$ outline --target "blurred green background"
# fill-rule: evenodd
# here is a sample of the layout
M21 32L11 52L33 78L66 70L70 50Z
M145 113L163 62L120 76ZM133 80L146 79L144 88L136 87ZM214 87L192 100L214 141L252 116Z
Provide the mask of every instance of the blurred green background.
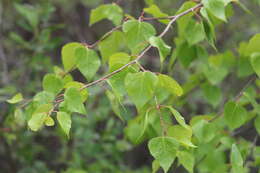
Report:
M66 43L74 41L92 43L99 39L103 34L113 28L112 23L106 20L89 27L89 11L101 4L115 2L121 6L125 12L133 16L138 17L149 2L142 0L119 0L115 1L109 0L0 0L0 6L0 172L7 173L38 173L55 172L78 173L113 173L121 172L142 173L151 172L150 168L152 159L145 144L136 146L132 144L125 138L124 133L126 124L118 119L113 113L108 99L102 93L103 87L96 87L91 89L91 95L87 105L88 111L87 117L79 116L73 116L71 137L69 141L57 127L48 127L36 133L29 131L24 120L18 120L13 117L14 107L4 101L17 92L22 92L28 100L37 92L41 90L41 81L44 74L52 71L53 65L61 66L61 47ZM232 10L234 14L227 24L218 27L217 36L217 47L221 50L231 50L237 47L239 42L247 40L255 33L259 32L260 20L259 0L242 1L252 14L247 13L237 6ZM154 0L163 11L171 15L175 13L185 0ZM73 77L77 80L85 82L83 77L77 72L73 72ZM171 32L166 39L171 46L175 33ZM134 116L134 111L129 111L124 115L127 120ZM152 60L146 64L151 71L154 66ZM156 29L160 30L163 26L155 22ZM193 109L201 109L199 104ZM184 171L180 168L179 172Z

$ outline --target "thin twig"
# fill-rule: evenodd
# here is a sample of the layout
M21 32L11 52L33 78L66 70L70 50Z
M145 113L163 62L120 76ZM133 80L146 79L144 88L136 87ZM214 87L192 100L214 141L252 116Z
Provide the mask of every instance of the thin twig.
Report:
M97 84L104 81L105 80L111 77L117 73L120 72L129 66L133 64L134 64L141 59L146 52L152 48L152 47L153 46L149 45L139 54L135 60L131 61L120 68L104 76L97 80L87 84L82 87L81 90L82 90L89 87ZM159 37L163 37L169 30L172 24L179 18L191 12L192 12L197 9L199 9L203 6L201 3L181 13L174 16L172 16L172 20L168 23L166 27L163 31L159 36Z
M238 102L243 95L244 90L248 88L247 87L257 78L255 76L250 79L249 80L243 87L236 96L235 96L233 100L236 102ZM224 108L222 108L216 116L210 120L208 121L210 122L214 121L220 117L222 117L224 114Z

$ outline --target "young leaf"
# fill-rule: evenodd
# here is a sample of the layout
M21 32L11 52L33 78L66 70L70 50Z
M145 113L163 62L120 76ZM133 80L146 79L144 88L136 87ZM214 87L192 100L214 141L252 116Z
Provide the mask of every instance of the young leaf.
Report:
M71 87L67 89L66 90L64 94L64 99L65 97L64 101L66 102L67 108L69 111L74 112L80 113L82 114L86 114L85 106L84 106L82 98L79 90L75 88Z
M159 82L163 88L164 87L167 90L174 95L181 96L183 94L183 90L181 86L179 85L177 81L176 81L172 78L166 75L160 74L158 75L159 81Z
M258 76L260 79L260 53L255 53L251 55L251 59L249 60L251 60L251 64L255 72Z
M83 47L80 47L75 50L76 64L79 70L87 79L87 80L91 80L98 70L100 66L101 63L99 58L97 54L94 50L91 50L82 46Z
M230 159L231 157L231 162L232 166L243 166L243 159L239 150L236 145L237 144L232 144L231 154Z
M62 79L61 79L54 74L48 74L44 76L42 85L44 90L48 92L53 93L54 95L59 93L63 88L63 83Z
M128 46L131 50L133 54L137 54L138 53L146 46L146 42L150 37L155 35L156 33L155 29L154 28L151 24L145 22L141 22L136 20L129 20L123 24L123 32L125 33Z
M12 97L12 98L7 100L8 103L13 104L17 103L23 100L23 97L21 93L17 93L17 94Z
M148 147L151 154L160 164L160 165L163 169L165 173L168 171L171 165L175 159L176 157L177 151L179 147L179 145L177 141L173 138L169 137L157 137L151 139L148 144Z
M189 152L185 151L178 151L177 156L179 161L183 166L184 168L188 170L189 173L193 173L194 163L195 163L195 159L194 155Z
M224 21L226 21L225 8L225 2L224 4L223 0L202 0L202 2L206 9L216 17Z
M44 122L46 126L53 126L55 123L53 119L51 118L53 117L47 116Z
M160 61L162 64L165 59L169 54L171 50L171 47L169 46L159 37L157 37L153 36L149 38L149 41L151 45L157 48L158 48L160 57Z
M90 19L90 25L94 25L93 24L100 21L104 19L108 19L114 23L115 25L119 25L121 23L123 16L123 12L121 8L118 5L114 4L104 4L106 5L101 5L95 9L91 10Z
M137 72L139 73L128 74L125 79L125 85L127 92L132 100L138 109L142 107L152 98L155 88L157 84L158 80L157 76L150 72Z
M61 127L65 134L69 137L70 127L71 129L71 122L72 124L71 119L71 117L68 113L64 112L58 112L57 115L57 119Z
M76 63L75 52L76 48L83 46L81 44L76 42L72 42L67 44L62 47L62 53L61 51L62 57L62 61L64 68L66 71L70 71L71 69L75 67Z
M247 115L247 113L246 109L234 102L230 101L231 102L226 103L224 109L224 117L227 124L231 129L234 129L239 127L245 123Z
M33 131L37 131L42 127L47 116L47 113L40 112L42 113L37 113L33 114L31 118L28 122L28 124L29 128Z

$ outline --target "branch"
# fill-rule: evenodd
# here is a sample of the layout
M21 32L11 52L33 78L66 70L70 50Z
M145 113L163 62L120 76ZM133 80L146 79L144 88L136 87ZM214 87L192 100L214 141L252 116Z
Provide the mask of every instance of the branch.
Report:
M111 77L117 73L121 72L123 70L129 66L134 64L143 57L146 52L153 46L149 45L139 54L135 60L131 61L120 68L104 76L97 80L87 84L82 87L81 90L82 90L89 87L97 84ZM179 18L189 13L201 8L203 6L201 3L183 12L171 17L172 20L168 23L166 27L163 31L159 36L159 37L163 37L169 30L172 24Z

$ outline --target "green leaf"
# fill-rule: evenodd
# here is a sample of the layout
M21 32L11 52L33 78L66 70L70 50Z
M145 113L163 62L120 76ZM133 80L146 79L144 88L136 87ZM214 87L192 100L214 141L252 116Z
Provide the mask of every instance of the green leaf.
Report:
M119 51L124 47L125 47L125 41L124 34L120 31L116 31L114 32L104 40L102 41L98 44L99 48L102 58L103 62L106 62L109 58L110 56Z
M206 64L208 65L203 66L203 72L206 77L211 84L215 85L221 82L226 77L228 73L227 69L223 66L215 66L210 64Z
M239 150L236 145L237 144L232 144L231 154L230 159L231 157L231 162L232 166L243 166L243 159Z
M223 0L202 0L202 2L206 9L216 17L224 21L226 21L225 8L225 2L224 4Z
M46 104L42 104L37 107L33 113L33 114L42 113L47 113L45 114L49 113L49 112L53 107L54 106L50 103Z
M211 85L208 83L202 85L202 89L205 99L214 107L218 106L222 98L222 93L220 89L216 86Z
M175 22L177 22L178 30L178 35L182 37L183 36L186 34L185 32L188 24L191 19L192 21L192 16L196 13L191 13L187 14L180 18ZM195 6L196 4L196 3L191 1L187 1L183 3L181 7L177 12L176 15L182 13L180 12L184 12L184 11L189 9Z
M152 109L147 109L146 113L145 111L145 116L144 117L142 130L139 137L138 136L137 141L139 141L143 136L144 135L148 125L148 119L149 113L151 110Z
M108 91L107 89L106 94L110 102L112 109L118 118L122 120L123 122L124 120L121 114L120 105L121 107L120 103L118 99L115 95L114 93L109 90Z
M144 106L153 96L154 91L157 84L158 80L157 76L150 72L137 72L139 73L128 74L125 79L125 85L127 92L131 99L133 101L137 108L140 108Z
M82 101L85 102L87 100L88 96L88 90L86 89L81 90L82 87L84 87L84 84L80 82L74 81L70 81L72 82L68 82L64 87L65 88L72 88L70 87L75 88L81 91L80 92L80 93Z
M44 76L42 85L44 90L46 91L54 94L58 94L63 88L63 83L62 79L61 79L54 74L48 74Z
M71 122L71 117L68 113L64 112L58 112L57 115L57 119L61 127L65 134L69 137L69 134L71 126L72 120Z
M226 103L224 109L224 117L227 124L231 129L234 129L239 127L245 123L247 117L247 113L246 109L236 103L232 101Z
M157 173L160 168L160 163L156 160L155 159L152 163L152 173Z
M216 50L217 50L215 46L215 42L216 38L215 33L215 29L213 24L210 18L206 9L204 8L203 7L200 11L200 12L205 19L203 19L203 24L204 30L206 37L206 38L211 46Z
M192 129L194 133L194 137L195 136L198 138L199 142L203 143L207 143L209 142L217 135L216 132L218 130L215 124L211 122L211 123L202 118L198 117L199 119L196 121L192 123Z
M37 93L33 98L33 100L40 103L41 104L45 104L50 103L55 99L55 95L53 93L45 91L44 91Z
M109 71L112 72L118 69L129 62L131 58L128 54L121 52L117 53L116 53L109 57Z
M118 5L114 4L104 4L106 5L101 5L96 8L92 10L91 9L90 18L90 25L91 25L104 19L107 19L113 22L115 26L116 25L119 25L121 23L123 16L123 12L121 8Z
M192 133L192 129L190 128L185 128L179 125L173 125L175 126L171 126L168 130L167 135L168 133L168 136L172 137L177 141L182 144L189 147L195 147L191 141Z
M159 82L163 88L164 87L167 90L174 95L181 96L183 94L183 90L181 86L179 85L177 81L176 81L172 78L169 76L163 74L159 74L158 76L159 80Z
M260 135L260 116L259 115L255 118L254 122L254 126L259 135Z
M97 54L94 50L91 50L82 46L83 47L78 48L75 50L76 64L79 70L87 79L87 80L91 80L98 70L101 64L100 60Z
M260 33L255 35L250 39L250 40L245 50L245 55L248 56L249 56L253 53L260 52L260 47L259 49L260 41Z
M53 119L51 118L53 117L47 116L44 122L46 126L54 126L55 123Z
M255 53L251 55L251 57L250 61L253 68L255 72L258 76L260 79L260 53Z
M79 90L75 88L71 87L67 89L66 90L64 94L64 98L65 98L64 100L67 106L67 109L72 112L78 112L76 113L86 114L85 106L84 106L82 98Z
M190 128L185 122L185 120L181 114L175 109L170 106L166 106L166 108L168 108L171 112L175 118L178 123L183 127L189 129Z
M205 33L203 23L199 22L197 22L194 20L190 20L188 24L187 25L185 32L185 38L189 44L189 45L193 45L196 44L205 39Z
M165 17L169 16L167 14L162 12L158 6L154 4L150 5L148 8L144 8L144 12L145 12L152 15L152 16L158 18ZM165 24L168 24L170 20L168 19L164 19L162 20L158 20L161 22Z
M24 16L30 25L34 28L36 28L39 22L39 19L38 10L34 7L33 6L24 4L24 5L16 3L15 2L14 6L17 11L23 16Z
M154 28L151 24L145 22L141 22L137 20L129 20L123 24L123 32L125 33L128 46L131 50L133 54L138 54L142 49L146 47L148 39L156 34L156 32Z
M20 102L23 100L23 97L21 93L17 93L17 94L12 97L12 98L7 100L8 103L13 104Z
M148 147L151 154L160 164L160 165L163 169L165 173L167 172L174 161L176 157L177 152L179 145L177 141L173 138L169 137L157 137L152 139L151 139L148 144Z
M178 44L177 45L175 52L173 52L173 54L175 53L175 55L180 61L183 66L187 68L196 57L197 59L196 47L194 46L188 46L190 45L186 42L182 42Z
M33 131L38 131L43 125L47 116L47 113L36 113L34 114L33 114L31 118L28 122L28 124L29 128Z
M61 51L62 57L62 61L64 68L66 71L70 71L71 69L75 67L76 63L75 52L76 48L83 46L81 44L76 42L72 42L67 44L62 47L62 53Z
M149 41L151 45L157 48L158 48L160 57L160 62L163 63L165 59L169 54L171 50L171 47L169 46L159 37L158 37L153 36L149 38Z
M188 170L189 173L193 173L193 171L195 160L194 155L189 152L185 151L178 151L177 156L179 161L183 166L186 170Z

